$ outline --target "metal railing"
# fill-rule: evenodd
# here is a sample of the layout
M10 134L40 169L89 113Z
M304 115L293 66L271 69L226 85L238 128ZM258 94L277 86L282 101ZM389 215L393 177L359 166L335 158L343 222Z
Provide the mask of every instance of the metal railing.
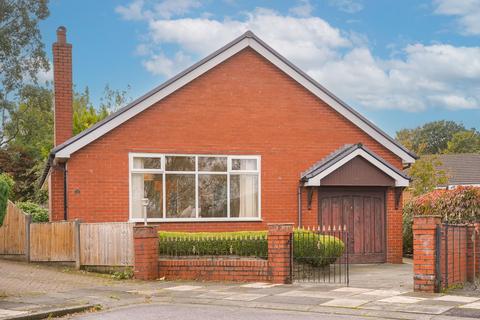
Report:
M348 233L344 227L338 227L322 228L318 227L302 229L295 232L293 236L293 280L297 282L343 283L348 285L349 281L349 258Z

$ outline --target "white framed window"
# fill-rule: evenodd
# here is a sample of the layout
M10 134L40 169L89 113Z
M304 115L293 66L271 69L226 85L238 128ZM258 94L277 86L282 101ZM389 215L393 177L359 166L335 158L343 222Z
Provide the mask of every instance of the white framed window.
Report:
M261 219L261 156L167 154L145 153L129 153L130 186L130 220L136 222L144 221L144 208L143 199L148 199L146 208L148 221L152 222L169 221L252 221Z

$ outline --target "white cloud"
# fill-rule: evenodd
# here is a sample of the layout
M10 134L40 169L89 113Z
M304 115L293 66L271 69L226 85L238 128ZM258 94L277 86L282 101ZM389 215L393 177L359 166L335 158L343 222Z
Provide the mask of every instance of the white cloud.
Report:
M336 7L340 10L349 13L355 13L359 11L363 10L363 5L361 2L353 0L329 0L329 4Z
M44 70L39 70L37 73L37 80L39 84L44 84L48 82L52 82L53 80L53 65L50 61L49 63L49 69L48 71Z
M169 77L174 76L179 70L187 68L188 66L192 64L191 58L182 53L184 52L178 51L173 58L169 58L162 53L154 54L149 59L144 61L143 64L146 69L153 74L158 75L163 75Z
M457 21L461 32L467 35L480 35L480 0L434 0L434 4L435 8L434 13L440 15L454 16L458 19Z
M143 65L151 73L169 77L185 68L193 62L221 47L247 30L251 30L275 49L341 98L357 106L375 109L397 109L416 111L435 107L451 109L465 109L480 108L480 47L457 47L446 44L427 45L418 43L395 49L397 52L393 58L383 59L375 56L369 48L369 43L365 36L352 32L346 32L334 27L319 17L300 17L280 14L274 11L258 8L252 12L246 13L242 18L219 20L205 17L169 19L153 16L145 19L148 25L147 40L138 47L145 56Z
M143 9L144 1L142 0L134 0L133 2L126 6L118 6L115 8L115 12L117 12L123 19L128 20L142 20L144 17Z
M289 12L295 15L302 17L306 17L310 16L313 10L314 9L309 0L300 0L298 6L293 7L289 9Z

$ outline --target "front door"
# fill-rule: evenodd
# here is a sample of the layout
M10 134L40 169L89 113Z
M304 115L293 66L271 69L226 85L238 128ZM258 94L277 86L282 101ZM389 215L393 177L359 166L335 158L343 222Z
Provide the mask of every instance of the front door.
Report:
M319 187L319 226L326 230L346 226L349 236L348 246L350 263L381 263L385 261L385 190L381 188L360 188L362 187L350 188L339 187L331 188Z

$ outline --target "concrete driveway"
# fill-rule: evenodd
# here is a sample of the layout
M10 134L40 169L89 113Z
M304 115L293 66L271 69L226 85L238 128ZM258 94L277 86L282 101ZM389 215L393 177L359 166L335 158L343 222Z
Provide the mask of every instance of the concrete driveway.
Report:
M362 264L350 265L350 286L354 287L367 288L391 290L404 291L413 291L413 263L411 259L404 259L403 264Z

